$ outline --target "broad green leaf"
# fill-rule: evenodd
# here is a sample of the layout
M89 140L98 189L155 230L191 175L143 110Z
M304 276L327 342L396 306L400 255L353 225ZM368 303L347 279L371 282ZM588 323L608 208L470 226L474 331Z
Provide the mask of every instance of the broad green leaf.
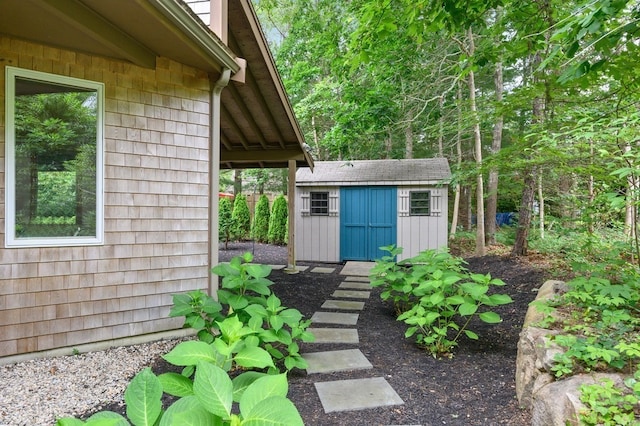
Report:
M285 373L277 375L270 375L259 378L246 389L240 400L239 405L241 414L246 417L247 414L261 401L273 396L277 396L286 397L288 390L288 384L286 375Z
M269 323L272 328L277 331L279 330L283 327L284 323L283 319L278 315L274 315L269 318Z
M283 320L286 324L291 325L296 324L302 320L302 314L296 309L285 309L279 313L279 315Z
M81 426L86 425L84 424L86 423L81 420L74 418L68 417L64 417L66 418L57 419L56 424L56 426Z
M242 395L248 386L249 386L259 378L266 376L266 373L259 372L255 371L247 371L237 376L232 380L233 386L233 398L234 402L239 402Z
M84 424L90 426L130 426L130 423L121 415L113 412L107 411L102 411L104 412L99 412L91 416Z
M194 382L193 388L195 395L207 411L224 419L228 418L231 412L231 407L233 400L233 385L231 380L225 371L214 365L204 362L200 362L197 367Z
M479 336L475 333L472 331L468 330L464 330L464 332L468 338L475 340L478 340L479 338Z
M431 295L429 299L431 303L432 304L437 306L438 305L443 301L445 300L445 297L443 293L439 292Z
M198 341L186 341L179 344L162 357L173 365L182 366L189 366L198 364L201 361L215 363L216 359L215 351L213 349L209 344Z
M243 413L244 419L242 423L243 426L300 426L304 425L303 421L295 405L289 400L281 396L273 396L259 402L247 413Z
M479 314L479 318L483 321L487 323L493 324L494 323L500 323L502 320L500 316L497 313L493 312L484 312Z
M159 426L222 426L223 423L221 418L207 411L195 396L188 396L178 400L169 407L162 417Z
M158 376L158 378L162 386L163 391L168 394L173 396L182 397L186 396L193 395L193 385L192 381L188 378L180 374L174 373L165 373Z
M493 305L501 305L511 303L513 302L512 298L509 295L505 294L494 294L489 296L489 302Z
M124 397L126 404L126 410L127 416L135 426L150 426L154 425L162 409L162 386L158 378L152 372L148 366L135 376L126 389Z
M272 367L274 366L272 358L270 354L266 350L259 347L246 347L234 356L234 361L239 365L246 368L259 368Z
M464 303L459 306L459 311L460 315L467 316L472 315L477 311L478 307L476 304L466 303Z
M477 300L488 291L489 287L486 285L474 283L463 283L461 286L463 290L469 294L472 297Z
M447 301L448 304L453 305L459 305L465 302L465 298L459 295L455 295L453 296L447 297L446 301Z
M270 275L271 271L271 267L267 265L257 264L251 264L246 266L246 270L249 275L255 278L264 278Z

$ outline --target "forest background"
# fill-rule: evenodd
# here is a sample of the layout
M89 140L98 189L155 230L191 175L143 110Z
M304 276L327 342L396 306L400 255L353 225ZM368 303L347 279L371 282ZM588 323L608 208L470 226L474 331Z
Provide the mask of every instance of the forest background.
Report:
M516 212L517 224L513 237L512 255L526 255L531 241L544 239L546 233L613 233L629 256L637 259L638 175L639 95L638 88L638 24L640 5L632 1L601 0L560 2L553 0L448 0L444 2L425 0L253 0L280 73L308 144L316 160L447 157L454 171L451 233L475 229L475 253L482 256L487 245L496 243L496 212ZM283 190L283 171L244 170L245 184L252 181L256 191ZM236 193L243 179L238 172L235 177Z

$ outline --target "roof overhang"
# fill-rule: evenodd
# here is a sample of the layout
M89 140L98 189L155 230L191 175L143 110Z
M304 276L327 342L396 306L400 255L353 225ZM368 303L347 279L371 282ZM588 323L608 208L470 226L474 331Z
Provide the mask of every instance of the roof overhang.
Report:
M221 168L287 167L289 160L295 160L298 166L313 166L313 161L304 148L303 138L256 17L249 0L231 1L229 5L229 44L225 44L180 0L1 0L0 5L0 33L13 37L47 45L128 62L146 68L155 68L157 57L165 57L207 72L213 82L228 68L234 74L241 70L239 57L247 60L245 84L233 82L222 92Z

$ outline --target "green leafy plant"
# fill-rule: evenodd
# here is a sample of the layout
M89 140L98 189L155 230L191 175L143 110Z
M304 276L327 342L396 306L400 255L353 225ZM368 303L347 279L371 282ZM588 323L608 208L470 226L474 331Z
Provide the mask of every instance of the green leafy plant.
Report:
M287 201L283 195L279 195L273 202L272 209L270 216L268 234L268 241L272 244L284 244L288 241L286 240L287 232L287 224L288 216Z
M302 420L294 404L287 398L288 388L286 374L269 375L252 371L244 372L232 379L226 371L217 364L223 357L215 345L199 341L187 341L180 344L163 357L170 363L185 367L183 374L165 373L158 376L154 375L150 368L146 368L136 375L125 391L126 418L119 414L111 412L96 413L85 422L70 417L57 420L57 426L72 426L81 425L98 426L105 425L164 426L189 424L208 425L303 425ZM246 347L234 356L237 364L260 369L271 362L269 355L263 356L243 355ZM162 408L162 398L163 392L178 398L165 412ZM238 333L243 327L229 318L229 323L222 327L227 332ZM237 412L233 411L236 402Z
M228 243L231 239L233 227L232 214L232 206L231 201L227 198L219 198L219 210L218 214L219 216L219 235L221 239L225 242L225 249L229 248L228 247Z
M236 240L245 240L249 235L251 228L251 219L246 197L239 193L235 198L233 208L232 217L233 235Z
M414 257L398 263L394 259L403 250L394 246L380 247L389 254L376 262L370 276L372 286L383 286L381 297L385 300L391 299L399 313L398 320L404 321L409 327L404 335L408 337L415 336L417 343L425 347L433 356L450 355L462 335L474 340L480 338L476 333L468 329L471 319L476 316L485 323L497 323L501 321L499 314L482 308L512 303L512 299L507 294L490 294L490 287L495 286L503 286L504 282L498 279L492 279L490 275L474 274L462 266L462 260L442 251L426 250Z
M640 278L635 267L613 261L603 266L593 265L586 269L584 264L574 264L574 270L584 273L566 283L569 290L558 298L547 302L538 302L537 306L542 307L547 316L542 322L544 326L551 326L557 322L563 333L551 336L551 340L566 350L556 355L552 369L557 378L587 371L609 371L632 372L640 362L640 344L637 340L637 333L640 328L639 308L640 295L638 282Z
M254 220L252 225L251 234L252 239L259 242L268 242L269 217L270 219L269 201L267 196L263 194L259 198L255 208L254 216Z
M640 368L635 373L634 377L630 377L624 381L624 388L618 388L612 380L608 379L603 379L597 384L580 386L580 399L586 408L579 413L581 424L588 425L592 425L615 426L636 425L640 424Z
M268 265L252 264L253 256L248 252L242 257L235 257L228 263L223 263L213 268L212 272L222 277L220 288L217 292L218 301L200 290L173 295L174 305L169 313L171 317L185 316L185 326L198 329L198 338L204 342L218 345L219 352L229 356L239 343L235 339L238 335L247 347L262 347L277 361L282 361L287 371L296 368L306 368L306 363L299 351L299 341L313 341L313 335L306 330L311 320L303 320L302 314L297 310L284 307L278 297L268 287L274 283L267 278L272 270ZM241 327L241 332L228 333L223 330L223 325L233 317Z

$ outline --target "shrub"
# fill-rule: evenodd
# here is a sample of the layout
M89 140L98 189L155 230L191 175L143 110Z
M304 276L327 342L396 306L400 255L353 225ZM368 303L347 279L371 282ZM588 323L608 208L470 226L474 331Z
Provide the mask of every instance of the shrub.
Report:
M238 194L235 198L232 215L233 229L233 235L235 240L246 240L249 235L251 227L251 221L250 214L246 198L243 194Z
M225 248L226 250L231 237L233 225L232 216L232 208L231 201L227 198L221 198L219 201L219 236L225 243Z
M252 226L251 235L252 239L259 242L268 242L269 218L270 218L269 201L267 196L263 194L260 196L255 208L254 219Z
M313 336L305 330L310 325L310 320L303 320L300 311L282 306L281 301L268 287L274 283L267 278L272 268L266 265L251 264L252 256L249 252L242 257L235 257L228 263L223 263L213 268L212 272L222 277L221 287L217 293L218 302L200 290L174 295L174 305L170 312L170 317L185 316L185 326L198 329L198 338L206 343L213 343L224 357L221 362L225 368L231 368L233 352L246 347L258 349L264 348L267 358L282 362L287 370L294 368L306 368L306 363L299 353L299 341L313 341ZM272 364L271 369L275 371L277 367Z
M372 287L383 286L381 297L385 300L391 299L399 313L398 319L403 321L409 326L404 337L416 336L417 344L425 347L434 357L442 355L452 356L452 350L458 343L459 338L464 334L471 339L477 340L480 336L467 328L471 320L476 314L483 322L491 324L501 322L499 314L483 308L512 303L511 296L504 294L489 294L491 286L503 286L504 282L486 275L472 273L462 266L464 260L451 256L448 252L431 250L426 250L413 257L398 263L395 259L403 250L392 246L380 247L390 254L377 261L370 275Z
M288 388L286 374L268 375L251 371L245 372L232 379L216 362L220 354L214 345L196 341L187 341L179 344L163 358L174 365L186 367L183 374L167 373L156 376L149 367L145 368L132 379L125 392L126 413L129 421L119 414L108 411L96 413L85 422L74 418L63 418L56 422L56 426L105 425L164 426L190 424L215 425L263 424L302 425L303 422L294 404L287 398ZM179 397L163 412L162 407L162 397L163 393ZM258 367L264 363L244 356L245 366ZM238 414L232 412L237 406Z
M286 242L288 213L287 202L284 196L280 195L274 200L269 222L268 241L272 244L285 244Z

